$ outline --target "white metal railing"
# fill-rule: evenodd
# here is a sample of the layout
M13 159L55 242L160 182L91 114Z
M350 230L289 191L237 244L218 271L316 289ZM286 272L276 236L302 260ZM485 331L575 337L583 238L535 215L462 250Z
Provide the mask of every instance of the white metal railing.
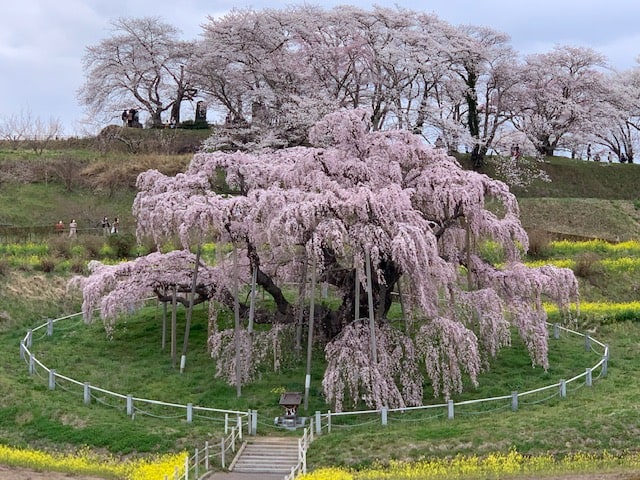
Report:
M48 319L47 322L29 330L20 343L20 357L28 364L29 374L37 374L39 368L48 375L49 388L53 390L63 381L75 386L82 387L84 402L88 404L93 400L105 402L94 393L100 393L119 402L114 406L126 409L127 415L134 417L136 413L147 414L139 405L158 406L185 412L179 416L186 417L187 422L192 422L194 414L224 414L224 428L225 436L221 440L219 449L211 447L207 442L202 450L196 449L193 456L187 455L182 474L177 467L173 478L164 480L189 480L190 473L199 478L201 466L206 473L210 468L210 459L219 456L223 470L227 465L227 452L236 452L238 442L242 442L243 419L246 419L247 434L255 435L257 427L257 410L250 410L246 412L165 402L135 397L114 392L60 374L44 365L31 351L34 332L47 328L45 335L52 336L54 324L63 320L78 317L82 313L78 313L54 319ZM495 397L454 402L450 400L441 404L396 408L388 408L343 412L315 412L315 416L310 417L310 424L298 442L298 462L284 480L294 480L298 474L306 473L306 453L315 436L322 434L323 428L328 434L332 431L334 419L346 417L368 415L379 416L381 425L388 425L390 414L407 414L413 412L434 411L433 417L447 416L453 420L457 407L487 404L491 402L501 404L498 408L511 408L512 412L518 409L521 400L539 394L549 394L542 401L555 397L566 398L568 386L584 378L584 386L592 386L594 372L600 369L599 377L607 376L609 346L587 335L556 324L547 324L553 327L553 336L558 339L561 331L585 338L585 349L600 354L600 359L596 364L568 380L562 379L556 383L524 392L511 392L511 394ZM230 428L230 420L235 415L236 425ZM373 423L378 421L374 418L364 423ZM601 348L602 352L596 352L595 345Z
M310 428L305 428L302 437L298 439L298 463L292 467L290 473L285 476L283 480L294 480L299 475L307 472L306 456L308 448L314 439L313 424L310 424Z
M442 417L446 416L450 419L454 418L457 407L482 406L486 407L490 402L499 405L493 410L502 409L518 410L520 404L527 404L520 400L532 397L537 394L547 395L542 401L555 397L566 398L568 385L575 384L582 380L582 385L591 387L595 378L606 377L607 373L609 354L609 346L593 338L588 334L584 334L559 325L550 323L546 324L553 328L553 337L559 338L560 330L573 335L585 337L585 350L593 351L600 356L599 361L581 373L569 379L561 379L556 383L523 392L514 391L507 395L456 402L450 400L445 403L397 408L387 408L341 412L333 412L329 410L325 413L316 411L315 416L310 418L310 422L314 428L316 435L320 435L324 431L328 433L339 426L335 424L336 419L354 416L370 416L373 417L358 424L340 425L340 427L361 425L375 423L387 425L391 418L390 414L405 414L413 412L431 412L433 417ZM601 347L601 353L595 350L594 345ZM397 416L397 420L410 421L405 418ZM600 369L597 377L593 374ZM415 421L423 421L423 418Z
M246 420L247 434L256 434L257 411L240 411L200 406L196 406L190 403L184 404L174 403L136 397L115 392L63 375L48 367L37 358L31 350L35 332L47 330L42 336L53 336L53 325L60 321L80 317L81 312L55 319L49 319L44 323L28 331L20 343L20 358L27 363L30 374L46 377L50 391L62 386L81 389L85 405L95 401L117 408L125 409L127 415L133 418L138 414L153 416L150 412L143 410L142 406L162 408L182 412L170 418L184 418L190 424L195 416L212 420L224 421L224 433L219 446L211 446L207 441L203 449L196 449L193 456L187 455L182 470L177 467L170 480L189 480L189 474L195 475L195 479L199 478L201 468L205 473L211 469L211 459L218 459L222 468L226 468L228 452L234 453L243 437L244 420ZM109 405L110 398L115 404ZM231 426L233 421L235 417L235 426ZM216 418L212 414L223 418Z

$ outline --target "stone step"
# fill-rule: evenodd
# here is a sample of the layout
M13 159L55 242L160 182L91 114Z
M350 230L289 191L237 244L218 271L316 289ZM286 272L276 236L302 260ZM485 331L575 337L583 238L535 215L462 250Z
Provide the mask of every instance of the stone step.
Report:
M290 473L292 467L298 463L298 442L297 438L275 437L264 437L260 438L253 438L247 441L232 464L232 471L236 472L245 473L286 474Z

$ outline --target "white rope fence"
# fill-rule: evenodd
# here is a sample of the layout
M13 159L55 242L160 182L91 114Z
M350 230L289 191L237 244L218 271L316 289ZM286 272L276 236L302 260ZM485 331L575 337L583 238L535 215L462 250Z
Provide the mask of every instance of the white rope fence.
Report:
M173 478L164 480L189 480L191 473L196 479L211 469L211 458L219 458L220 466L225 470L229 464L230 453L236 452L242 442L245 425L247 434L256 435L259 413L255 410L239 411L173 403L141 398L110 391L60 374L44 365L31 351L34 335L38 333L38 339L53 335L54 325L63 320L77 319L82 313L78 313L50 320L28 331L20 343L20 358L27 363L29 372L47 381L50 390L61 388L72 393L81 392L85 405L94 401L126 412L133 419L136 414L168 419L184 418L190 424L195 417L224 423L224 435L218 447L212 447L207 441L203 448L186 457L183 474L177 467ZM592 387L593 381L607 375L609 347L590 336L555 324L548 324L553 330L553 337L558 340L561 332L584 337L585 350L599 355L599 361L581 373L569 379L561 379L556 383L524 392L513 391L509 394L495 397L454 402L450 400L441 404L344 412L317 412L309 418L309 428L305 428L298 446L298 462L284 480L292 480L298 475L306 472L306 453L315 436L331 432L333 428L350 428L370 424L388 425L389 421L414 422L443 417L454 419L456 414L472 415L505 410L517 411L521 405L532 405L544 402L556 397L563 399L567 397L567 385L574 385L574 391L585 386ZM334 424L337 420L350 417L371 417L356 423ZM151 412L153 408L160 408L174 413L161 415ZM235 417L235 426L230 425Z

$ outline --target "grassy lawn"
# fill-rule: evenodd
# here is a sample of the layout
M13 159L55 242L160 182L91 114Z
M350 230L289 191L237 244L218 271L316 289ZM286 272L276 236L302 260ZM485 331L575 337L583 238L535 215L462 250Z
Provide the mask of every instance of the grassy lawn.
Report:
M340 465L360 467L387 460L507 452L513 448L528 455L548 453L559 456L580 452L624 454L637 451L640 386L635 379L639 368L640 326L636 319L601 323L592 318L580 327L596 328L594 337L610 346L611 354L607 377L598 379L592 387L569 384L567 399L541 394L522 400L517 412L511 411L509 400L498 409L495 405L457 407L455 418L448 419L444 410L389 415L389 424L383 428L378 417L366 416L335 420L331 434L321 434L308 454L309 467ZM55 317L80 311L80 298L65 289L69 272L50 273L24 268L4 268L0 273L0 444L66 451L85 446L123 456L190 449L221 439L223 424L218 420L195 418L192 423L169 409L156 409L132 419L126 415L124 404L103 397L84 406L81 390L61 382L53 392L48 389L47 379L29 375L25 362L19 358L19 343L27 330ZM304 391L304 354L290 348L280 373L264 368L258 381L243 388L239 399L234 388L214 378L215 366L206 352L207 323L204 309L195 310L185 373L174 367L167 349L161 349L161 311L152 306L119 323L113 338L108 339L100 322L87 325L76 319L56 324L53 337L38 336L32 349L38 359L61 374L120 393L170 402L243 410L259 410L258 433L300 435L275 429L272 418L282 413L277 401L282 390ZM530 231L545 230L546 234L619 240L640 238L637 192L640 175L640 165L599 164L553 158L544 166L555 182L534 184L529 190L518 192L524 226ZM81 223L97 222L102 215L120 216L122 225L134 228L130 208L135 192L130 186L111 191L80 187L69 193L59 182L4 183L0 192L0 222L26 226L56 223L57 219L75 218ZM535 369L521 343L515 340L480 378L480 386L454 398L455 402L530 390L575 376L596 363L599 356L585 350L583 338L562 335L559 340L550 339L550 370ZM598 251L587 263L579 251L571 254L546 251L545 258L583 261L580 278L582 301L625 302L636 300L640 282L636 271L616 271L601 267L603 258L636 257L636 253L615 254ZM321 347L314 352L310 405L305 415L330 408L323 401L320 384L324 365ZM183 344L184 312L178 315L178 350ZM104 175L104 165L77 153L94 167L93 173ZM439 404L443 399L433 399L426 384L425 402ZM14 153L0 151L0 159L15 160ZM24 161L41 162L31 155ZM168 171L185 161L180 158ZM116 161L124 168L125 158Z

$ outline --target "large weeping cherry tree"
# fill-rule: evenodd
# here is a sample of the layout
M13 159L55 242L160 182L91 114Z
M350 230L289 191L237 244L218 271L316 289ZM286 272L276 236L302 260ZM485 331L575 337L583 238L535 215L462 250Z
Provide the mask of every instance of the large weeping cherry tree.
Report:
M233 243L240 257L238 278L230 260L224 258L198 275L198 290L218 307L210 309L214 325L217 308L234 308L233 283L235 277L248 286L253 280L273 301L276 309L266 310L255 304L255 322L290 326L309 315L299 315L299 302L283 294L284 284L305 282L302 272L313 271L341 301L336 309L314 304L315 339L324 342L327 367L322 383L325 398L336 410L364 403L370 407L398 407L422 404L425 374L436 396L448 397L461 390L466 375L474 384L500 348L510 344L512 331L517 332L527 344L533 364L547 368L547 332L542 301L552 301L563 309L579 295L572 271L553 267L527 268L518 260L528 246L528 238L519 221L517 201L504 184L476 172L465 170L442 150L427 146L420 137L405 131L373 131L369 122L372 113L356 109L328 114L309 131L312 147L297 147L257 153L197 153L186 171L171 178L152 170L138 176L139 192L133 206L139 237L151 236L160 244L165 237L178 235L185 249L207 240ZM84 294L116 303L113 293L117 287L113 275L100 275L99 268L85 283ZM401 278L403 306L415 321L400 330L386 319ZM498 269L477 255L478 246L486 240L501 245L506 261ZM220 195L213 190L219 171L225 171L227 184L238 193L232 196ZM213 331L210 347L223 349L222 333ZM250 306L241 299L240 316L246 322ZM245 358L250 358L249 337L243 333ZM124 301L132 303L133 288L129 288ZM242 362L244 370L250 369L251 360ZM218 353L213 357L230 359L229 355Z

